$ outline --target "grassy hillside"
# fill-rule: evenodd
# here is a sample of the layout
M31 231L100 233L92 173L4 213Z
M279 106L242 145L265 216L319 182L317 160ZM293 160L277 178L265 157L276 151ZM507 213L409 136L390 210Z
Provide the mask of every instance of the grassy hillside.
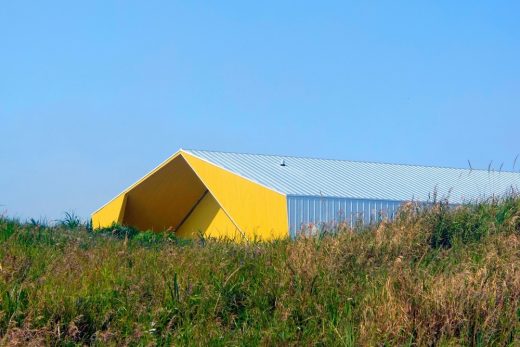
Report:
M338 230L335 234L324 231L320 237L264 243L235 244L230 242L201 239L196 242L182 242L166 235L146 233L136 235L133 230L119 227L93 233L71 217L59 226L49 227L37 222L21 223L5 218L0 218L0 344L7 345L83 345L185 345L388 345L520 345L520 198L509 198L450 210L442 203L424 209L411 204L404 207L397 221L382 224L366 230Z

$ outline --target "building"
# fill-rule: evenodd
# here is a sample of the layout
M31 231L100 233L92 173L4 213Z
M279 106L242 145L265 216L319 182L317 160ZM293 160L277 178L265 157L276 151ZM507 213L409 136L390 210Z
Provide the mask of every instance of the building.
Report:
M213 237L228 237L238 240L255 238L264 240L294 236L310 225L318 226L339 223L373 223L385 218L392 218L403 202L412 200L422 202L431 201L434 191L440 198L447 198L452 205L496 195L503 195L520 187L520 174L515 172L464 169L307 158L284 156L247 154L192 150L180 150L175 154L93 214L92 219L94 228L104 227L116 223L133 226L143 230L171 230L181 237L192 237L201 232Z

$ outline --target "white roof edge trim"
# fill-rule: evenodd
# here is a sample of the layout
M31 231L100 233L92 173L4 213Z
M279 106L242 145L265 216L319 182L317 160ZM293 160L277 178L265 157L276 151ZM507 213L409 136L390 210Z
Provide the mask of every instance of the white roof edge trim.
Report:
M288 194L282 192L275 189L250 178L248 178L236 172L226 168L222 167L222 166L211 161L201 157L193 153L192 153L188 150L182 150L182 148L179 152L185 153L203 161L219 168L225 171L233 174L255 184L279 194L286 197L287 195Z

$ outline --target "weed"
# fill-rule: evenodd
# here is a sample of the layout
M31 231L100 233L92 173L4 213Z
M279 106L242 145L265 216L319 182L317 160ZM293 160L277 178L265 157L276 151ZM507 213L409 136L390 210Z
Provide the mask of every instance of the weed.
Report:
M78 228L82 225L81 219L72 211L68 212L64 212L64 218L60 220L57 221L57 224L65 229L74 230Z
M454 207L437 198L429 205L410 203L403 207L393 222L383 221L376 225L351 229L343 225L320 226L313 237L308 235L292 240L235 243L228 240L215 240L202 234L194 241L179 240L172 233L141 232L128 226L114 225L92 233L90 225L69 214L56 227L37 219L26 223L0 216L0 344L95 345L481 345L519 345L520 339L520 197L510 196Z

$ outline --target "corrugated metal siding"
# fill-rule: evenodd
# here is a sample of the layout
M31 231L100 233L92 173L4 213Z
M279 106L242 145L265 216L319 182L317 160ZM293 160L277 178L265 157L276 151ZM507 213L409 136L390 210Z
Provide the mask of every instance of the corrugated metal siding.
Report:
M366 225L383 220L384 218L393 219L402 202L398 201L380 200L358 199L305 196L287 196L289 225L290 236L294 238L302 229L308 229L314 225L320 229L325 228L333 228L344 222L351 227L360 222Z
M449 197L450 202L456 204L469 200L503 194L512 189L517 190L520 186L520 174L515 172L504 172L434 167L320 159L265 155L230 153L193 150L186 150L191 154L286 195L311 196L323 196L341 198L400 201L414 200L419 201L428 201L435 189L441 198ZM286 166L280 166L281 159L285 161Z

